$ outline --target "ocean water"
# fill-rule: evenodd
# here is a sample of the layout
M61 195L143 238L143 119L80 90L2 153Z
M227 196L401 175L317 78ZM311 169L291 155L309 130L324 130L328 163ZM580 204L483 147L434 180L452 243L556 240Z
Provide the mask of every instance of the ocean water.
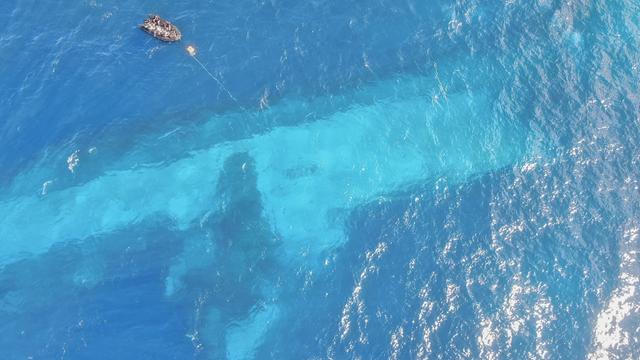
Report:
M640 359L640 88L640 3L629 1L335 1L80 1L73 3L9 0L0 3L0 331L0 359ZM160 43L135 27L152 11L179 25L184 39L178 44ZM205 71L183 48L194 44Z

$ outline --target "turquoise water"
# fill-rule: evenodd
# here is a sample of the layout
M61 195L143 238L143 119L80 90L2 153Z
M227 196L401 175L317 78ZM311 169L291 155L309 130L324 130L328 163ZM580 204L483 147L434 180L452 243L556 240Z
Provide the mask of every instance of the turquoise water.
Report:
M0 167L0 321L0 357L9 359L34 358L372 359L437 358L634 358L639 356L638 247L637 117L638 5L630 2L520 3L309 2L149 3L86 2L67 7L15 0L0 6L0 58L6 65L0 71ZM161 44L134 27L150 11L158 11L182 28L182 44ZM182 48L193 43L213 80Z

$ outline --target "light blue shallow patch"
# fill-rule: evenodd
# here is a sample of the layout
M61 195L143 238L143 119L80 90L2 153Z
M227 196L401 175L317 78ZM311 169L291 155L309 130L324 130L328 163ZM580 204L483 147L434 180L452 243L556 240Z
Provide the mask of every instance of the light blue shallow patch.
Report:
M324 120L300 127L275 129L269 136L249 141L248 149L255 159L258 172L258 186L263 198L266 215L288 244L285 249L298 256L304 253L317 253L341 244L343 239L341 218L333 215L393 192L399 191L428 180L444 178L453 183L517 162L525 154L526 132L520 126L493 118L489 101L482 94L471 98L465 93L452 94L439 105L417 93L410 97L387 99L371 105L357 107L333 114Z
M441 178L456 182L517 162L526 154L527 129L520 124L495 117L490 97L482 93L466 93L444 94L435 102L431 95L438 84L425 77L400 77L371 85L350 94L351 103L340 102L335 112L328 108L316 109L326 115L320 120L297 127L281 127L252 138L218 144L211 148L192 152L186 157L170 163L151 164L133 169L113 170L84 184L39 196L20 196L0 202L0 228L4 238L0 258L2 264L46 251L54 242L85 238L92 235L113 231L152 216L161 215L169 217L182 229L198 222L200 216L216 209L215 188L224 158L235 152L248 152L255 159L259 190L263 198L264 212L276 232L282 235L287 254L316 254L341 244L344 239L341 222L334 215L384 195L426 181ZM282 116L281 112L298 116L309 111L308 103L298 100L290 102L284 101L259 116ZM239 114L226 114L232 120L237 121ZM326 107L332 106L332 101L324 101ZM217 116L211 121L223 121Z

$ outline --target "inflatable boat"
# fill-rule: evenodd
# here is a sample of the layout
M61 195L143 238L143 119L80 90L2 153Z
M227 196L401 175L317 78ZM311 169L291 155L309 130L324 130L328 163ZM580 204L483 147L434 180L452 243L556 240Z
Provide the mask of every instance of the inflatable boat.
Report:
M140 28L154 37L160 40L167 42L173 42L181 40L181 33L179 29L174 25L170 22L164 19L157 15L151 14L140 26Z

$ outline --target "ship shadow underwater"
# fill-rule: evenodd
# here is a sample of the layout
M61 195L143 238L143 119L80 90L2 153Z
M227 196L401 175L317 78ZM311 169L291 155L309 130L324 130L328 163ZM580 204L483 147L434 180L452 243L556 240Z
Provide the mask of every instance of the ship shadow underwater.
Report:
M279 264L277 252L281 242L263 216L261 198L256 186L257 176L254 160L246 153L234 153L225 160L218 183L216 196L220 199L219 208L202 219L199 226L202 232L200 240L191 240L185 243L185 250L178 263L172 266L165 294L178 301L196 303L196 309L192 339L197 351L204 350L207 358L237 357L228 348L230 330L252 314L277 300L278 294L274 291L283 273L283 267ZM198 334L202 332L207 335L201 341ZM193 265L192 259L199 259L198 265ZM202 252L203 243L208 249Z

